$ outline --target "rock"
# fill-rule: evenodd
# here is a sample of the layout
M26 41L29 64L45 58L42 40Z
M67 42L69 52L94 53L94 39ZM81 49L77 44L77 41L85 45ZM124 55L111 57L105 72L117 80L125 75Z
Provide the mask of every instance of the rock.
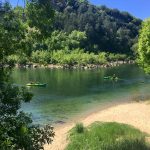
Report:
M54 122L56 123L54 124L65 124L66 122L59 120Z
M38 66L37 65L33 65L33 68L37 68Z

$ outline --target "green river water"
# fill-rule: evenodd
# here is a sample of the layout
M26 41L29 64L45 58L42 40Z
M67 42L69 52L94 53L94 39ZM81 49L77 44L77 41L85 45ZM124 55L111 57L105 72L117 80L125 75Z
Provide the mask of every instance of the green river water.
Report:
M13 78L13 82L19 85L25 85L31 81L35 81L43 83L47 83L47 87L33 87L28 89L34 94L33 100L27 104L22 104L22 108L25 112L32 113L32 116L35 123L45 124L46 123L58 123L67 122L76 117L84 114L88 112L93 111L107 103L120 102L129 100L144 99L149 98L150 94L150 77L135 65L124 65L112 68L93 70L80 70L46 69L42 68L32 69L14 69L12 77ZM113 75L115 73L118 77L122 79L116 82L104 80L104 76Z

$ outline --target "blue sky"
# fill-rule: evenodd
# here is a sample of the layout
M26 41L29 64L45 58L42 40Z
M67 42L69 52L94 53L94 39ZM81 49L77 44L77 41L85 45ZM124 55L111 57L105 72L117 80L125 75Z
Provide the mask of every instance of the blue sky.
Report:
M146 18L150 17L150 0L91 0L89 1L93 4L100 5L106 5L108 7L112 8L116 8L122 11L126 11L132 14L132 15L142 19L146 19Z
M146 19L146 18L150 17L150 0L89 0L92 4L101 5L105 5L110 8L116 8L122 11L126 11L132 14L132 15L142 19ZM16 5L18 0L8 0L14 5ZM24 0L19 0L19 4L22 5L23 1Z

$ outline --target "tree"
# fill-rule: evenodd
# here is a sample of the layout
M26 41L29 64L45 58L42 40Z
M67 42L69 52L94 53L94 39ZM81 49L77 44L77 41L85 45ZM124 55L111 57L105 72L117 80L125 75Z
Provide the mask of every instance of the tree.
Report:
M45 38L49 37L51 34L52 30L52 26L54 15L54 11L52 8L51 0L27 0L27 4L25 9L21 7L18 7L14 8L14 11L16 15L19 19L22 24L26 27L26 31L25 38L26 39L22 40L22 45L24 45L23 49L27 56L28 57L30 57L33 50L46 49L45 43L44 42Z
M76 31L72 31L70 34L65 32L60 31L56 31L52 32L52 33L51 37L47 38L46 43L48 47L48 50L65 50L70 51L77 48L83 48L84 42L86 41L87 37L86 38L86 34L87 33L78 31L74 30Z
M51 0L28 0L27 3L26 12L27 20L29 27L33 27L39 30L41 37L42 38L50 35L52 28L52 24L54 16L54 10L52 8Z
M104 50L111 53L120 53L129 55L133 55L132 47L136 42L136 40L135 40L138 35L138 31L140 27L142 21L141 20L134 17L128 13L126 12L120 12L119 10L115 9L110 9L104 6L96 6L92 5L86 0L73 0L75 1L70 0L67 4L67 1L63 0L55 1L55 7L57 12L55 15L54 25L54 29L57 30L66 31L64 32L70 33L75 30L83 32L86 32L88 42L84 44L84 49L85 47L86 51L90 51L98 53L99 51ZM95 47L96 44L96 49Z
M6 56L12 53L15 53L15 49L19 49L22 43L21 42L25 37L25 29L24 27L19 20L15 15L15 13L9 8L5 14L1 13L0 16L1 16L0 25L0 58L2 59L3 56Z
M140 31L139 39L138 44L138 61L139 63L144 69L147 73L150 73L150 19L145 20L142 24L142 27Z
M8 63L7 65L6 57L10 55L15 53L22 48L23 45L22 42L25 38L26 31L24 27L20 22L20 21L11 8L9 7L5 13L0 13L0 69L0 150L14 150L18 149L23 150L39 150L43 149L44 144L48 143L48 144L52 142L52 139L54 135L53 128L49 125L42 127L33 124L31 116L27 114L20 110L21 104L23 102L29 102L32 98L32 94L27 89L23 87L19 87L11 83L9 79L12 67Z

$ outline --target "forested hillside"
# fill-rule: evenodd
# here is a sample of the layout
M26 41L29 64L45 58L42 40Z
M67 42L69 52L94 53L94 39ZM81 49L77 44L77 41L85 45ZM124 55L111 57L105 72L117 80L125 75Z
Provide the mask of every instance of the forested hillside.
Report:
M89 3L88 1L84 0L68 0L61 0L57 0L54 5L57 12L55 16L55 21L54 28L58 30L62 30L66 32L70 32L74 30L85 31L87 35L87 40L84 46L85 49L89 51L105 51L113 53L117 53L132 54L133 45L137 42L137 37L140 25L141 25L141 20L134 17L128 13L126 12L120 12L119 10L115 9L110 9L104 6L95 6Z
M105 64L110 61L125 60L134 58L134 50L136 50L138 35L142 20L136 18L126 12L121 12L116 9L110 9L104 6L95 6L84 0L34 0L36 1L28 0L25 8L21 7L14 7L9 6L9 3L4 5L6 10L8 5L15 16L15 17L19 22L22 27L22 31L24 34L23 39L20 40L21 48L16 49L16 54L8 57L8 62L14 62L20 64L25 64L29 62L47 64L67 64L72 65L79 64L77 65L96 64ZM21 53L21 57L19 56Z

